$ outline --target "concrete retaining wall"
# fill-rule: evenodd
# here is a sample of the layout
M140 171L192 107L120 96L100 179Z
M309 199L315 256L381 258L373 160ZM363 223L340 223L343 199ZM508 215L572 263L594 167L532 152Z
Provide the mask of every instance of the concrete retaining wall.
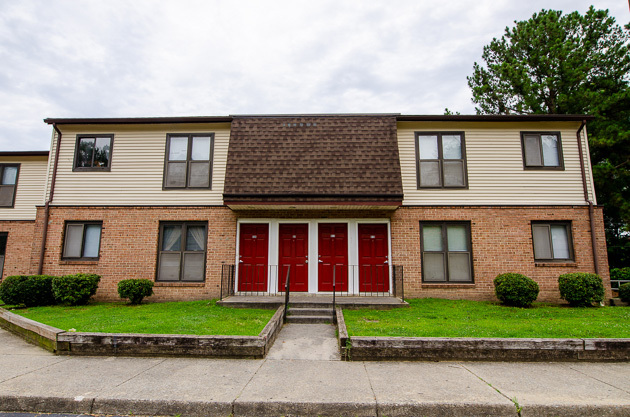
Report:
M48 350L56 353L58 349L57 336L65 331L34 321L8 311L8 310L0 308L0 327L4 328L22 337L26 340Z
M341 308L337 307L337 313L339 341L342 357L351 361L380 360L419 360L442 361L455 360L478 361L630 361L630 339L566 339L544 338L475 338L401 337L349 337L347 331Z
M238 358L262 358L266 356L282 326L284 306L281 306L258 336L215 336L144 334L68 332L27 319L0 308L0 326L21 336L27 340L55 353L67 355L148 356L192 356Z

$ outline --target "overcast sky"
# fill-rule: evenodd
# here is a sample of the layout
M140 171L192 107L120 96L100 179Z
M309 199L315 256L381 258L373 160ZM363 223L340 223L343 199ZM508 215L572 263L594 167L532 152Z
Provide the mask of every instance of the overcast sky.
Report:
M286 1L62 1L54 0L32 1L0 0L0 150L48 150L52 129L41 121L46 117L110 117L292 113L344 113L367 112L415 114L442 114L445 107L463 114L475 113L466 79L471 74L473 63L480 60L483 47L515 20L524 20L543 8L585 12L590 5L609 9L619 24L630 21L628 0L503 0L395 1L294 0Z

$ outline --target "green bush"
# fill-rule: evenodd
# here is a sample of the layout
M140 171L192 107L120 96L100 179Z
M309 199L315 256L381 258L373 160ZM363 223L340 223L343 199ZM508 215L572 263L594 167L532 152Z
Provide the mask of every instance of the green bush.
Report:
M53 277L44 275L20 275L16 276L10 276L4 279L0 285L0 298L5 304L18 305L24 305L28 307L50 305L55 304L55 299L52 292L52 281Z
M507 273L498 275L494 280L495 292L498 299L504 304L509 306L524 307L529 307L536 299L539 293L539 286L535 281L521 274L515 273Z
M569 302L570 306L577 307L593 306L591 304L601 302L604 298L604 288L602 280L599 275L591 273L569 273L560 276L558 280L561 298Z
M52 281L52 291L57 302L74 306L87 304L89 300L96 292L100 280L100 276L95 274L76 274L72 275L67 275L60 277L54 277Z
M610 270L610 279L613 280L629 280L630 282L630 267L627 267L623 268L614 268Z
M626 284L622 284L619 288L619 297L622 301L626 303L630 303L630 283L624 283Z
M125 280L118 281L118 292L121 298L128 298L131 304L141 304L143 298L153 295L153 281L146 279L129 279Z

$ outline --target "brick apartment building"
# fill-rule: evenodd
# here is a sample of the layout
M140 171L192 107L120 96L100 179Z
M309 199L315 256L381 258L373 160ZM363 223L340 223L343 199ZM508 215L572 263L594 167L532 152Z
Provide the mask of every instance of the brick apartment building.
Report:
M596 205L585 126L588 117L568 115L446 116L412 116L393 114L353 114L349 115L253 115L218 117L46 119L53 129L50 152L0 152L0 257L4 276L32 273L57 275L87 271L103 276L96 298L117 300L116 284L120 279L145 278L155 281L155 300L218 298L221 290L263 294L281 293L290 265L291 291L329 294L333 286L348 294L403 294L407 297L494 299L492 279L502 272L520 272L539 282L541 301L558 301L557 276L569 272L596 272L609 281L602 211ZM234 281L225 281L225 270L234 264Z

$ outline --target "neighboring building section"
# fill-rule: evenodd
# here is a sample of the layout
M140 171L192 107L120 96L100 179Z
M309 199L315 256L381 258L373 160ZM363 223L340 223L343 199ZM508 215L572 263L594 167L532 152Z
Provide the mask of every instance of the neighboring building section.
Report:
M25 152L0 152L0 277L30 273L32 261L31 256L32 247L35 237L34 233L36 213L36 206L43 204L45 181L48 164L48 151L27 151Z
M37 151L35 152L0 152L0 221L7 220L35 220L36 214L36 206L44 204L44 196L45 180L48 164L48 151Z

